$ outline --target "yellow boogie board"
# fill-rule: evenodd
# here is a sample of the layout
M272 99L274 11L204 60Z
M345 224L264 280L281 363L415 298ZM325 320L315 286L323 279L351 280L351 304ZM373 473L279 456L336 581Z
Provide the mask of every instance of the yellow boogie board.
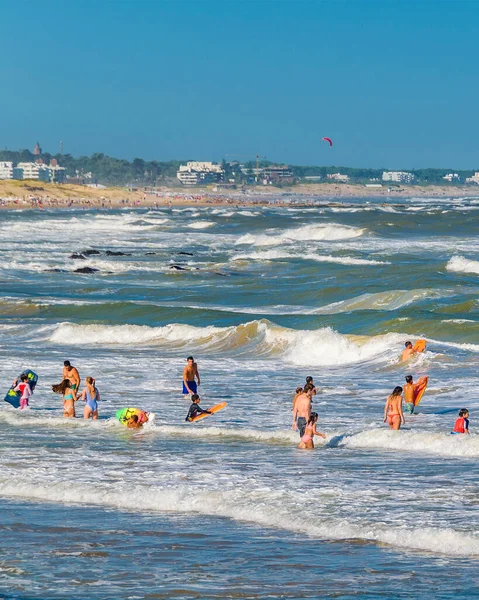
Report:
M413 351L416 352L424 352L426 348L427 344L426 340L424 339L420 339L419 341L418 339L413 347Z
M428 377L426 376L420 378L415 385L413 400L415 408L419 403L427 387L428 381Z
M221 410L227 406L227 402L223 402L221 403L216 405L206 410L210 411L211 413L215 413ZM190 422L195 422L210 416L212 415L206 413L202 413L191 419L190 418Z

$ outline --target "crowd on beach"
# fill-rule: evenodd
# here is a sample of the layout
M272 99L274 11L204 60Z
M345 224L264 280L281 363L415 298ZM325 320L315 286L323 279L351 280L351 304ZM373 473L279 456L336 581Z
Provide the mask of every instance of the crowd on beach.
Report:
M101 395L92 376L86 377L83 390L80 392L81 379L77 368L65 359L61 383L52 386L52 392L62 395L64 418L76 418L75 402L81 399L84 403L83 419L98 419L98 404ZM314 449L314 435L325 439L327 434L317 431L319 415L312 410L313 397L318 393L312 377L308 375L305 385L296 388L292 406L293 419L292 429L299 432L300 440L299 449ZM386 401L384 409L384 422L388 423L390 430L399 430L404 421L403 400L405 400L406 412L412 415L417 403L417 393L420 386L425 389L428 377L424 377L414 383L412 375L407 375L404 387L396 386ZM182 391L184 397L191 396L191 403L185 421L194 421L201 415L214 414L211 410L206 410L199 406L200 402L198 387L201 382L197 364L192 356L189 356L183 370ZM28 374L23 374L13 384L14 391L20 393L20 410L27 408L33 392L29 384ZM127 414L122 422L129 428L138 429L149 420L149 413L141 409L131 409L131 414ZM452 434L469 434L469 411L462 407L455 422ZM407 341L401 356L401 362L407 361L416 353L411 342Z

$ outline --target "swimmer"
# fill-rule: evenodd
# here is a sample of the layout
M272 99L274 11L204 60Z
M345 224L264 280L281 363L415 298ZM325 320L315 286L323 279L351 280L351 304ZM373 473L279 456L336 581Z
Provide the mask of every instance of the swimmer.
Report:
M303 389L303 393L296 398L295 405L293 411L293 418L292 429L300 431L299 432L301 438L304 434L306 425L309 420L311 413L312 386L310 384L306 384Z
M291 410L294 411L296 400L303 392L303 387L300 386L296 388L295 395L293 399L292 408Z
M413 354L415 354L414 349L413 351L413 346L412 342L408 341L406 342L405 343L405 350L403 350L401 357L401 362L403 362L409 360Z
M81 395L81 399L86 403L84 409L84 419L88 419L91 416L94 420L98 419L98 401L100 401L100 394L98 390L95 385L95 380L91 377L87 377L85 381L86 385Z
M66 360L64 361L63 376L63 380L67 379L71 382L71 386L73 390L78 390L81 382L78 370L71 365L70 361Z
M29 399L32 395L32 391L28 382L28 377L25 373L20 376L20 384L17 378L13 383L15 393L16 392L21 391L20 405L20 409L23 410L29 406Z
M65 379L59 384L52 386L52 391L59 394L63 395L64 418L72 418L76 417L74 403L77 399L75 390L72 384L69 379Z
M126 423L127 428L130 428L137 429L141 428L143 424L139 420L138 415L132 415L128 420Z
M310 384L313 388L313 395L315 395L317 394L317 390L315 384L314 386L313 377L311 376L307 376L306 379L306 384Z
M406 412L413 415L415 406L414 401L414 395L416 386L413 381L413 376L409 375L405 377L406 383L404 387L405 407Z
M468 409L464 408L459 411L458 418L456 419L452 434L465 434L469 435L469 413Z
M326 438L326 434L316 431L316 424L318 420L318 413L312 412L305 428L304 434L302 435L300 443L298 446L299 449L313 449L314 447L313 439L314 435L320 436L324 439Z
M200 378L198 370L197 364L192 356L187 357L187 364L183 371L183 394L188 395L197 394L197 385L200 386ZM196 384L195 378L198 380Z
M187 415L184 421L191 421L195 417L200 414L214 414L210 411L202 409L199 405L200 399L198 394L192 394L191 399L192 403L190 407Z
M402 394L403 390L401 386L396 386L386 402L384 410L384 423L388 422L390 429L395 430L399 430L401 425L405 423L402 407L402 400L403 402Z

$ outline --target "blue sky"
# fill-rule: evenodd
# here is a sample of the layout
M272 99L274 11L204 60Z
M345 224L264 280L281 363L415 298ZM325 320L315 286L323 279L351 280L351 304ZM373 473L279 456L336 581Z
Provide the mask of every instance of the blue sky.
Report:
M38 139L45 151L56 152L62 139L65 151L77 156L98 151L123 158L220 160L224 157L245 160L258 153L272 160L292 163L403 168L438 167L479 168L479 120L476 113L479 96L479 2L456 0L336 0L322 1L112 0L30 1L18 0L1 5L0 44L2 48L0 110L2 117L0 148L32 148ZM333 149L319 139L325 135L334 139Z

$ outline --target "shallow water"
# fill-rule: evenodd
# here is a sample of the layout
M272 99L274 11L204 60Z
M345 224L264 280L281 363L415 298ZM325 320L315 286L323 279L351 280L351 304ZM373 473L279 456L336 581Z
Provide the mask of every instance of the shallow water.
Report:
M24 367L37 371L41 378L28 412L13 411L5 402L0 408L0 494L4 499L0 588L13 598L105 598L105 589L114 598L291 597L464 597L478 591L477 560L479 553L477 526L479 437L473 433L479 386L477 371L479 345L477 199L445 200L418 199L387 206L365 201L327 207L203 207L131 211L47 211L35 214L35 225L25 237L33 212L0 213L1 377L5 387ZM61 400L49 390L60 378L63 359L70 359L83 377L93 374L102 394L99 422L62 419ZM311 453L297 450L297 434L290 429L292 390L312 374L320 391L313 401L328 439ZM431 378L418 412L400 432L390 432L381 420L386 395L409 374ZM181 372L188 354L196 357L202 377L200 392L203 407L227 400L228 408L196 425L183 423L188 404L181 396ZM135 405L156 413L155 422L140 431L127 431L113 418L116 409ZM405 339L428 338L428 350L405 366L397 363ZM462 405L471 411L471 437L451 436L449 432ZM74 260L71 253L96 247L102 254ZM99 270L89 275L73 272L85 265ZM107 250L130 256L107 256Z

